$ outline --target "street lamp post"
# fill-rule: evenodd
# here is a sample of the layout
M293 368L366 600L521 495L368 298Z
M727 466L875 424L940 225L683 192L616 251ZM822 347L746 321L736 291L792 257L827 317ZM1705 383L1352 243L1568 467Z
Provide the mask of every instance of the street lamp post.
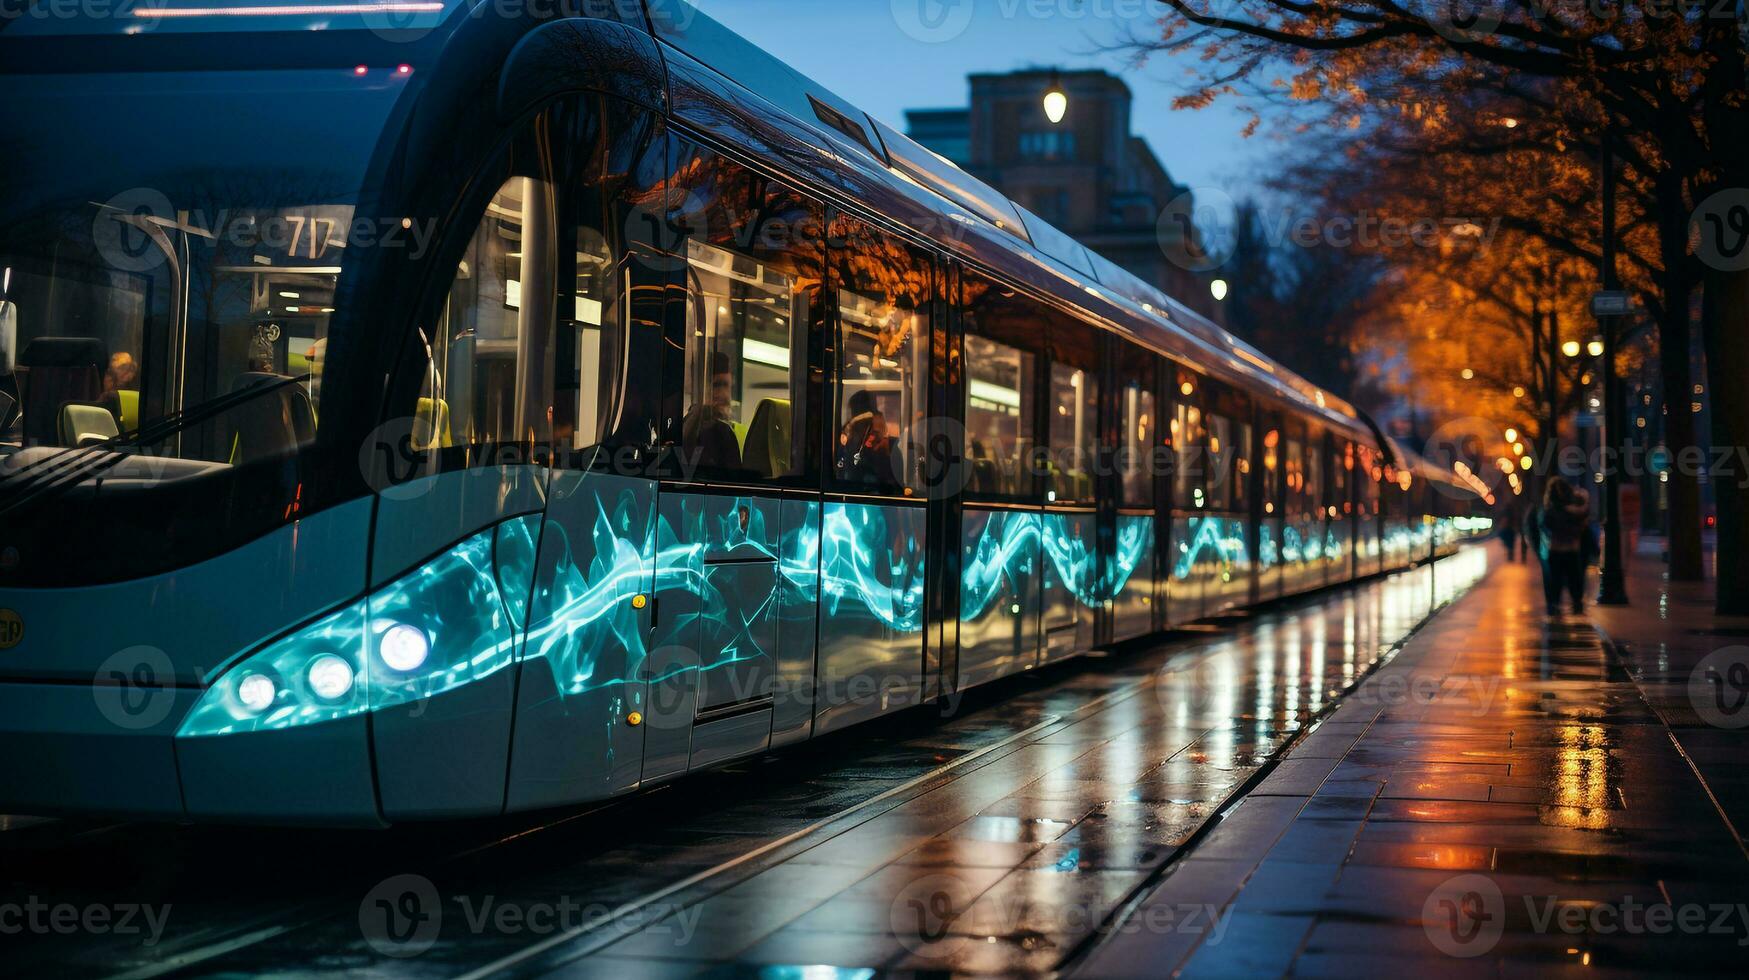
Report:
M1597 601L1600 605L1626 605L1628 601L1623 573L1620 498L1620 464L1624 456L1621 450L1624 431L1620 384L1616 369L1616 346L1619 317L1599 315L1601 346L1604 410L1604 430L1602 444L1610 449L1603 456L1604 501L1603 512L1604 533L1600 559L1600 583ZM1605 127L1601 151L1603 228L1600 264L1604 291L1619 290L1616 265L1616 181L1613 141L1613 121Z

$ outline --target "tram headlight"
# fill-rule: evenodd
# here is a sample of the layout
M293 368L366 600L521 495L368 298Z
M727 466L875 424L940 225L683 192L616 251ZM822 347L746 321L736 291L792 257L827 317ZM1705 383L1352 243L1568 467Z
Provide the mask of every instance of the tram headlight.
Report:
M275 730L328 722L430 698L493 674L513 663L520 619L504 601L504 591L527 598L533 573L532 545L540 518L516 518L463 540L421 567L245 657L206 691L179 728L178 737L200 737ZM494 554L524 556L500 565Z
M321 654L311 660L306 669L306 679L311 691L318 697L331 702L345 697L353 689L355 672L351 664L343 658L334 654Z
M429 639L424 631L415 626L403 623L396 623L388 628L378 641L378 651L385 664L395 670L405 673L417 670L426 662L430 649Z
M359 600L271 643L234 666L228 676L218 681L203 695L180 726L177 737L199 737L276 730L340 719L366 710L361 660L352 652L363 648L366 617L365 603Z
M236 683L236 698L245 708L254 713L259 714L270 708L278 692L275 684L271 678L262 673L247 673Z

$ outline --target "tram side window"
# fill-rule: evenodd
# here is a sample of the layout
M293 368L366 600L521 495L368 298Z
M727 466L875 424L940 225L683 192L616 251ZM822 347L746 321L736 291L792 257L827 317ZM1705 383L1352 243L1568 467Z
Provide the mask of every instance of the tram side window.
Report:
M1050 374L1050 393L1047 405L1050 443L1052 452L1050 497L1058 502L1093 502L1098 438L1098 377L1095 333L1091 327L1057 316L1051 328L1053 355Z
M1205 509L1209 504L1206 488L1210 463L1206 450L1208 434L1199 396L1201 378L1186 368L1178 368L1173 377L1174 416L1170 426L1175 455L1174 470L1174 507L1185 510Z
M622 304L629 295L628 271L619 266L618 238L609 235L628 224L612 210L645 192L636 175L638 158L648 152L649 136L637 115L617 112L611 102L580 99L583 110L572 117L578 161L567 179L567 232L573 243L569 254L560 254L560 282L568 287L560 301L554 361L555 377L553 429L556 445L573 450L591 449L606 441L624 390L630 319Z
M1004 498L1033 498L1037 492L1034 477L1035 428L1038 408L1038 357L1026 347L1024 338L1037 336L1040 321L1033 303L1018 293L984 279L968 276L964 284L966 455L969 467L968 492L976 496Z
M800 372L791 370L799 349L805 353L806 295L796 277L742 255L694 240L688 243L689 297L686 322L688 342L685 355L685 409L680 433L684 465L761 480L796 473L800 462L792 455L792 393Z
M1120 430L1118 468L1122 483L1123 505L1133 507L1150 507L1154 505L1156 461L1153 453L1158 425L1155 405L1153 356L1135 348L1125 348L1121 355L1125 364L1120 367L1117 413Z
M1331 472L1332 479L1329 499L1335 510L1334 516L1351 514L1353 508L1349 493L1351 475L1354 464L1354 445L1343 438L1333 443L1336 454Z
M512 175L492 198L459 265L433 334L427 338L430 358L415 416L414 441L422 449L543 442L553 415L552 378L549 369L556 284L556 262L551 233L554 223L554 190L550 180Z
M810 450L806 412L816 387L809 370L811 332L820 315L816 302L824 279L823 218L819 205L795 188L765 176L713 148L680 139L667 189L682 205L672 224L686 231L684 243L663 243L683 258L686 295L684 322L662 360L663 471L681 479L749 483L795 479L818 465Z
M1235 424L1227 416L1211 411L1207 417L1208 431L1209 506L1216 510L1230 510L1234 508L1233 490L1237 481L1234 455L1237 448L1237 434Z
M1309 440L1305 471L1305 492L1306 510L1319 516L1327 516L1325 498L1327 492L1324 481L1325 461L1325 439L1321 433L1314 433Z
M605 438L624 340L617 310L609 307L617 271L608 242L596 228L582 225L577 232L573 290L570 310L561 310L560 363L569 363L576 386L563 385L555 404L555 437L577 450L597 445Z
M1249 399L1241 392L1222 384L1210 382L1205 402L1209 432L1208 452L1209 480L1208 493L1211 508L1243 514L1248 508L1253 428L1249 421L1251 412Z
M1299 514L1304 512L1305 466L1304 439L1291 437L1286 440L1286 456L1284 480L1287 492L1287 508L1289 513Z
M920 483L926 442L928 365L931 331L929 310L935 287L933 257L876 228L845 215L834 215L831 222L832 262L837 295L836 392L831 465L834 478L857 489L910 495Z
M1283 472L1281 436L1278 418L1266 418L1263 440L1262 481L1263 507L1265 514L1275 515L1283 505L1282 486Z
M839 391L834 470L838 480L885 489L915 486L923 451L924 381L928 376L922 359L927 348L927 316L884 297L843 290L839 291Z

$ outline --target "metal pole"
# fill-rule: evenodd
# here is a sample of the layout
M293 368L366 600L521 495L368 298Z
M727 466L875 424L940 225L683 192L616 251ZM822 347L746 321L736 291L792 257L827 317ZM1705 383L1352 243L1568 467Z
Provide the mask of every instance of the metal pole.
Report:
M1600 559L1600 586L1597 601L1599 605L1627 605L1628 601L1623 570L1620 500L1620 471L1625 455L1622 451L1625 416L1621 395L1621 384L1616 372L1616 345L1620 317L1599 316L1599 324L1603 345L1602 361L1604 412L1604 427L1600 444L1607 448L1602 460L1604 486L1603 543ZM1616 264L1616 182L1612 123L1605 128L1601 154L1603 227L1602 231L1601 274L1604 291L1619 289Z

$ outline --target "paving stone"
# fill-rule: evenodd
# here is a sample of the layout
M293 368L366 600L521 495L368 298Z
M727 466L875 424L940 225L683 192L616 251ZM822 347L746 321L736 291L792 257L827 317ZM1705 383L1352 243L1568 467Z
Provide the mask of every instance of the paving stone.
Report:
M1506 566L1417 634L1326 720L1325 725L1301 741L1223 822L1187 848L1139 909L1203 900L1224 902L1227 928L1220 942L1154 935L1154 975L1457 976L1634 976L1650 972L1741 975L1749 924L1704 935L1658 934L1610 925L1645 908L1730 910L1749 899L1743 848L1715 807L1749 804L1749 735L1698 727L1669 730L1642 694L1649 685L1625 677L1600 633L1580 619L1546 623L1532 601L1536 578L1522 566ZM1077 965L1076 976L1097 977L1106 965L1139 977L1149 962L1147 935L1111 938ZM1671 626L1611 611L1623 631L1655 643L1671 634ZM1687 675L1665 669L1670 681L1650 686L1660 705L1681 706Z

